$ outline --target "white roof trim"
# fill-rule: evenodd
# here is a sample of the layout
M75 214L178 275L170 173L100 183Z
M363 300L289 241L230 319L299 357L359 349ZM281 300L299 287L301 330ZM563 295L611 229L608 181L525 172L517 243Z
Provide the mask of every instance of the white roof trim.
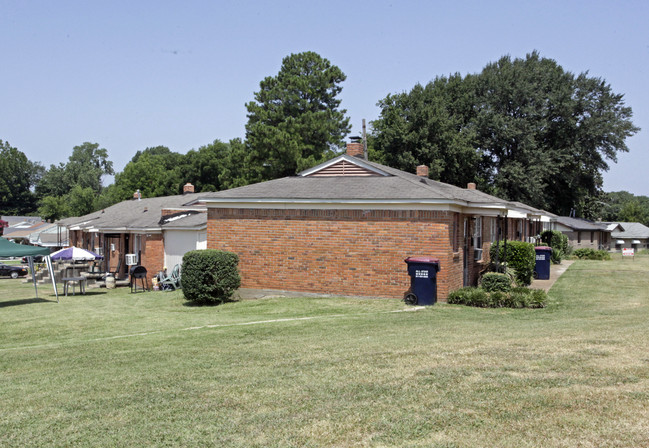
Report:
M466 204L444 200L422 200L418 201L410 200L399 201L371 200L302 200L298 201L276 200L272 201L268 200L233 200L208 202L208 208L275 209L320 209L339 210L343 209L348 210L447 210L460 211Z
M376 173L382 176L389 176L391 175L371 165L356 157L352 157L345 154L337 157L314 167L303 171L297 174L302 177L305 177L322 170L327 168L343 160L358 166Z
M509 218L526 219L528 218L527 213L521 212L517 210L508 209L507 216Z

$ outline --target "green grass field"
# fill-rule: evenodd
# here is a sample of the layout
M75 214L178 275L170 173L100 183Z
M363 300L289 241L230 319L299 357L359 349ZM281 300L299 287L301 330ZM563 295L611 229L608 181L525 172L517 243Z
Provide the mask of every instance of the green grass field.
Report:
M399 301L332 298L271 298L236 302L216 307L190 307L179 293L129 293L128 289L91 291L86 296L63 297L57 305L49 288L41 288L42 300L34 299L33 286L14 280L0 280L0 446L210 446L239 447L649 447L649 256L632 260L576 261L550 291L549 308L537 310L475 309L441 303L425 309L409 308Z

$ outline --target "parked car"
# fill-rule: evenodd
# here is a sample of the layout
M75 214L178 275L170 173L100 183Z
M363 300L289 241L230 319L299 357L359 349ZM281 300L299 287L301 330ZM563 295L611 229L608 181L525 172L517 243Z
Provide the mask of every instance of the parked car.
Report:
M21 266L17 266L7 265L0 262L0 276L8 276L15 279L20 276L24 276L28 273L27 269Z
M42 263L44 260L44 256L42 255L34 255L33 257L33 261L36 263ZM28 257L22 257L22 262L24 263L28 263Z

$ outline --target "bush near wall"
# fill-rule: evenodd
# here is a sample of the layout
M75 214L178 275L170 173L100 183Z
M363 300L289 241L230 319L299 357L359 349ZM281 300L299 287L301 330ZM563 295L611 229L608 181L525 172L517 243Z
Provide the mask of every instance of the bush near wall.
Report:
M564 257L570 254L571 250L569 243L569 238L561 232L556 230L547 230L541 233L541 241L552 248L551 262L554 264L560 264Z
M183 261L181 277L181 281L185 298L196 303L209 304L218 304L229 300L234 292L240 285L241 281L237 266L239 260L237 255L231 252L207 249L209 250L196 250L188 252L183 256Z
M547 294L544 290L532 289L521 287L515 288L508 292L499 291L487 292L482 288L470 287L465 287L450 293L447 302L450 304L457 304L476 307L487 308L545 308L547 300Z
M499 291L506 292L510 291L512 286L511 283L512 283L511 279L507 274L494 272L488 272L483 275L481 281L481 287L487 292L492 292Z
M589 248L582 248L578 249L574 249L573 256L579 259L592 260L610 260L611 258L610 254L604 250L596 250Z
M506 263L507 266L514 269L516 282L519 286L527 286L531 284L536 261L536 254L533 244L519 241L508 241L506 245L506 260L505 257L505 244L492 245L490 251L490 256L492 261L496 260L497 251L499 251L498 257L499 263Z

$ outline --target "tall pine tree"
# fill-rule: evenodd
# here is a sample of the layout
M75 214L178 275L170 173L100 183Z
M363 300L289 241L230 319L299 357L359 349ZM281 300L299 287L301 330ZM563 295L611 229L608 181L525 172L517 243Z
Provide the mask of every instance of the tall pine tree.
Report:
M260 84L260 91L254 94L254 100L245 105L248 111L248 122L246 126L246 138L247 152L245 162L247 182L255 182L293 175L297 172L334 156L350 129L349 118L345 117L346 110L339 110L341 100L337 98L343 88L339 85L347 78L340 69L314 52L304 52L284 57L279 73L273 77L266 77Z

